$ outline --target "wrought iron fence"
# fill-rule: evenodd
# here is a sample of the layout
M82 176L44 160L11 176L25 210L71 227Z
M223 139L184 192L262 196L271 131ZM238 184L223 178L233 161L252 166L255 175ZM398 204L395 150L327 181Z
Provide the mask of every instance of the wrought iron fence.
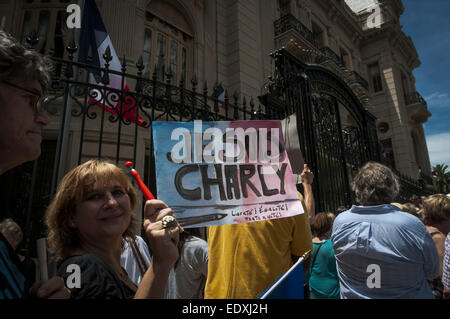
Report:
M398 202L403 203L409 202L412 195L428 196L435 193L434 189L430 189L425 186L425 182L422 180L416 180L412 179L405 175L395 170L394 171L399 178L400 184L400 192L397 199Z
M145 67L141 57L134 66L135 73L125 58L121 60L122 69L119 71L110 69L111 52L108 48L103 55L106 63L100 67L92 65L90 57L85 63L76 60L77 46L73 40L67 47L67 59L51 56L55 66L48 98L43 106L47 112L59 121L57 139L51 139L43 142L43 151L47 154L44 159L28 163L1 177L1 186L4 191L1 196L5 207L1 217L20 216L20 225L33 226L33 230L25 232L25 240L30 250L34 250L34 241L45 233L43 218L45 210L54 194L60 178L71 168L82 162L87 158L107 158L118 164L126 156L127 160L148 160L145 164L145 180L156 193L155 169L151 131L152 121L188 121L199 120L208 121L269 119L277 113L285 112L283 108L268 112L264 106L252 97L241 96L238 92L229 93L225 89L223 101L219 99L218 91L221 86L217 82L210 89L206 82L199 84L195 73L188 84L181 80L178 85L173 85L171 72L165 72L161 78L157 76L159 69L155 69L149 78L143 75ZM117 89L109 85L111 74L122 80ZM101 81L96 84L91 77L92 72L100 75ZM142 151L142 138L148 139L147 151ZM38 42L29 37L31 46ZM283 114L277 114L276 118L282 118Z
M291 14L286 14L274 22L275 37L279 36L288 31L293 30L300 34L304 38L315 47L317 46L315 36L313 32L311 31L301 22L294 16Z
M68 60L53 58L57 65L61 65L64 72L63 76L55 75L52 80L52 95L46 108L50 113L54 113L55 107L61 105L61 122L60 135L58 142L57 153L61 152L62 134L70 127L64 118L67 108L71 108L70 117L80 119L80 133L78 149L78 164L82 159L86 130L89 121L97 120L97 127L98 135L96 156L100 158L104 155L104 138L106 126L116 126L115 143L116 150L114 158L117 164L120 158L122 139L122 132L128 127L133 127L133 153L132 160L136 162L137 146L137 141L140 134L149 134L149 129L153 121L186 121L199 120L208 121L235 120L239 119L248 120L268 118L268 113L260 103L256 104L253 98L242 97L235 91L231 97L226 89L224 101L219 101L217 91L220 85L216 82L211 93L206 82L200 88L195 73L190 82L190 89L186 89L186 84L182 78L178 86L172 84L172 75L169 71L162 74L162 78L158 80L157 74L161 71L156 68L150 78L142 76L145 68L141 57L135 65L137 70L136 74L129 73L126 59L122 59L122 71L110 70L108 62L112 59L111 52L107 49L104 55L106 63L104 67L93 67L89 62L83 63L75 61L76 46L73 42L68 48L69 53ZM109 86L109 75L115 75L121 79L121 88L113 88ZM97 84L89 80L89 75L93 71L101 75L101 81ZM59 167L60 158L56 158L54 166ZM134 83L133 90L127 88L127 84ZM155 175L148 172L149 180ZM57 181L55 175L52 184L56 185ZM111 114L108 110L115 110Z

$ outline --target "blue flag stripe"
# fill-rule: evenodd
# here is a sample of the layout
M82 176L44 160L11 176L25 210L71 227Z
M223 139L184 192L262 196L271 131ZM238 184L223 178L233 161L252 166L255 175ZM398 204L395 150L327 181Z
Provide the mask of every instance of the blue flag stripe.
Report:
M107 32L99 11L94 0L86 0L84 5L82 26L80 34L80 40L79 61L85 63L87 62L87 58L90 51L92 56L92 64L98 67L101 67L99 54L98 49L108 36ZM100 82L101 74L99 70L92 70L93 74L97 81Z
M299 258L299 260L286 272L277 279L274 284L269 287L262 293L258 299L304 299L304 289L303 266L303 258Z

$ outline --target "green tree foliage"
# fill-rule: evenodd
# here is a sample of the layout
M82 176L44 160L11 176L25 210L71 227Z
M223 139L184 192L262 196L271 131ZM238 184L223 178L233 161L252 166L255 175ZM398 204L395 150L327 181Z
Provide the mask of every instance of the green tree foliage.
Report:
M435 188L438 193L449 193L450 191L450 171L448 171L448 165L444 164L438 164L433 167L433 172L432 172L434 184Z

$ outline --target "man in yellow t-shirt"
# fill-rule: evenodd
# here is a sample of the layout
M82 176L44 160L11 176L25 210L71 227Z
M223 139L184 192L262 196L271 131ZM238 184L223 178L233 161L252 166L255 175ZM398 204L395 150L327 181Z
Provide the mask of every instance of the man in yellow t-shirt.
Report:
M303 196L299 194L305 213L291 217L265 221L208 227L207 231L209 254L208 275L205 290L205 299L254 299L258 297L284 273L293 265L293 258L302 256L313 249L308 213L303 200ZM312 183L312 178L303 180L303 183Z

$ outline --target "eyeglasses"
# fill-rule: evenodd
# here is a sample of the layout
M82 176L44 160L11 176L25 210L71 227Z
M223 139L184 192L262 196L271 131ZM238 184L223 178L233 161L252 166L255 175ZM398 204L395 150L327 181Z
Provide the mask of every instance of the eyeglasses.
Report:
M1 82L8 85L26 92L33 95L37 97L37 98L33 104L32 107L35 114L38 114L44 111L43 107L43 103L47 100L47 97L42 95L41 94L38 90L31 89L25 88L4 80L2 80Z

